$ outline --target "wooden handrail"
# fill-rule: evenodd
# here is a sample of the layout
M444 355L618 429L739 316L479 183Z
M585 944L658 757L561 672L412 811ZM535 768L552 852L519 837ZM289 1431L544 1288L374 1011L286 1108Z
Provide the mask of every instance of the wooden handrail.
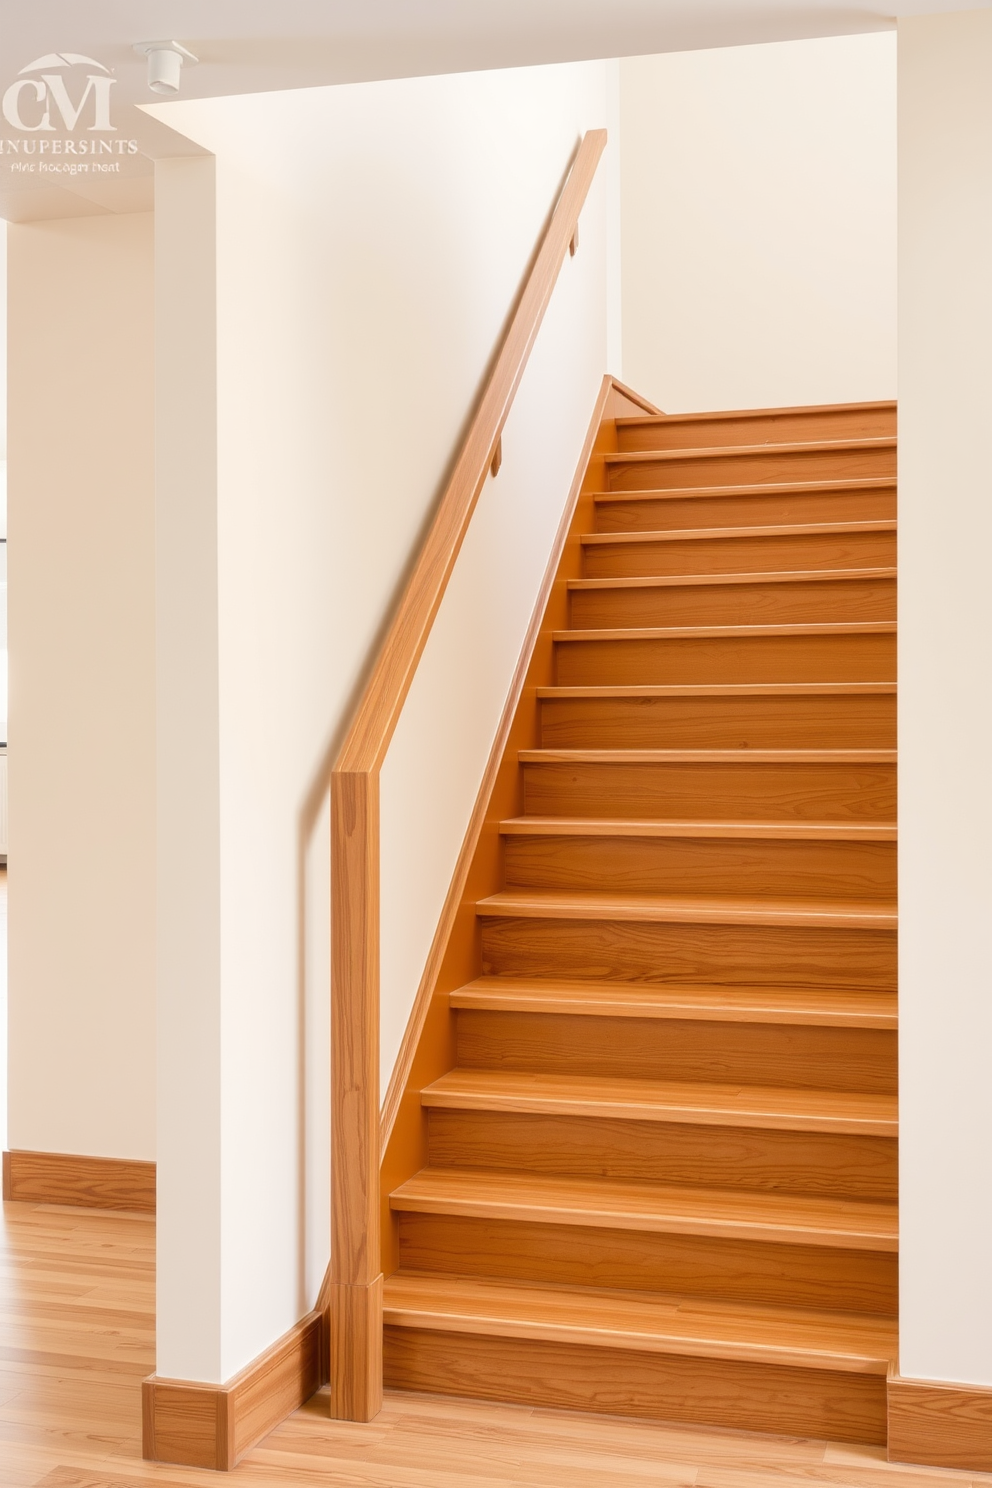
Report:
M328 1292L332 1417L365 1421L377 1415L382 1399L382 1276L380 1270L379 1163L379 773L483 485L493 466L502 432L566 255L575 250L578 220L606 143L605 129L585 134L559 197L449 481L331 775L332 927L331 1029L331 1261Z

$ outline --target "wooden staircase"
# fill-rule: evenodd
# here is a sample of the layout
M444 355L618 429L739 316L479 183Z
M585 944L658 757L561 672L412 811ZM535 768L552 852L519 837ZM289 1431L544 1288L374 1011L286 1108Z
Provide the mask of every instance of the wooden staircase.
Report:
M401 1268L385 1281L385 1380L397 1387L866 1442L885 1442L886 1373L896 1354L895 408L894 404L617 419L617 452L605 458L607 489L594 496L595 529L581 535L582 575L570 582L570 628L554 633L555 685L539 688L540 746L519 752L521 813L502 822L504 888L477 903L481 974L451 994L458 1065L423 1089L430 1164L391 1193Z

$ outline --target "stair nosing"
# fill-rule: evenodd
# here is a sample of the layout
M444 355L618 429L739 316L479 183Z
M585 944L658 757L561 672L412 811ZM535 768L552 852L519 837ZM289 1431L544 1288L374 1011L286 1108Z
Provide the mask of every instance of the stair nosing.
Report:
M386 1326L520 1338L679 1356L883 1376L888 1373L896 1348L896 1324L890 1320L853 1314L805 1313L795 1309L748 1308L741 1305L707 1305L699 1299L644 1292L610 1292L603 1296L603 1289L478 1282L471 1278L449 1277L465 1295L462 1306L431 1306L431 1286L439 1290L443 1282L437 1273L399 1272L385 1282L383 1319ZM605 1307L602 1321L569 1321L568 1316L536 1318L533 1309L540 1299L574 1299L574 1307L589 1310L601 1296ZM845 1321L852 1333L859 1325L877 1340L875 1348L843 1346ZM764 1322L769 1336L763 1340L733 1337L742 1319ZM815 1326L822 1318L823 1336L802 1346L794 1342L797 1326ZM516 1317L504 1304L514 1292L520 1300ZM794 1339L788 1345L774 1341L778 1328ZM616 1326L625 1302L630 1312L625 1326ZM654 1329L642 1326L646 1318L657 1319ZM423 1299L416 1297L416 1284L423 1285ZM611 1310L615 1321L607 1325ZM838 1336L831 1345L831 1331Z
M731 697L738 698L771 696L798 697L821 696L825 697L887 695L896 694L898 684L893 681L878 680L851 682L780 682L681 684L642 684L618 685L600 684L550 685L535 688L538 700L561 698L673 697Z
M719 764L873 764L896 765L898 753L896 749L738 749L634 749L533 748L517 751L520 763L549 764L642 764L708 763Z
M754 496L825 493L848 494L860 490L874 491L897 488L897 476L893 474L882 476L843 477L807 481L753 482L703 487L639 489L623 492L603 490L591 493L594 504L622 503L626 501L673 500L739 497L745 499Z
M552 631L553 643L672 640L697 639L725 639L742 640L784 637L826 636L836 638L865 635L897 635L898 621L886 621L824 622L803 622L792 624L697 626L666 626L575 628Z
M874 450L896 449L897 435L885 435L855 439L782 441L771 443L704 446L662 450L611 452L603 456L604 464L619 466L653 463L666 463L681 460L694 460L740 458L787 454L807 454L845 452L870 452Z
M800 1131L896 1138L898 1130L896 1097L819 1091L803 1087L776 1090L768 1087L665 1081L612 1080L456 1069L420 1090L421 1103L425 1108L466 1109L522 1114L543 1114L729 1128ZM815 1095L822 1105L818 1111L802 1104ZM861 1115L843 1107L844 1101L862 1104ZM479 1077L490 1075L488 1084Z
M875 519L862 521L818 523L773 524L752 526L652 530L646 531L637 529L621 532L581 534L580 545L586 547L645 543L731 541L770 537L782 538L836 535L840 536L864 533L896 532L898 526L895 519Z
M596 1180L470 1168L426 1168L391 1191L390 1207L395 1211L579 1226L648 1233L743 1239L756 1242L890 1253L898 1250L898 1204L763 1193L745 1195L753 1211L749 1217L734 1216L733 1209L742 1204L742 1192L601 1179ZM442 1193L461 1183L463 1192ZM791 1221L774 1215L794 1211ZM854 1213L860 1205L863 1211L856 1224ZM431 1194L432 1180L442 1192ZM543 1199L532 1191L544 1189Z
M587 817L536 815L521 815L499 821L499 834L506 836L610 836L666 838L737 839L828 842L893 843L897 842L897 825L891 822L857 823L771 821L753 822L595 816Z
M706 984L652 987L646 984L489 976L483 975L449 993L449 1006L456 1010L531 1011L554 1016L629 1017L667 1021L756 1023L789 1026L832 1026L894 1030L897 1026L897 993L867 990L847 992L848 998L860 996L875 1004L860 1013L831 1006L829 989L789 988L751 988L758 996L744 1001L745 987L729 988ZM735 991L741 1000L734 1004Z
M567 580L567 590L572 591L603 589L627 589L651 587L691 587L730 584L738 585L776 583L845 582L863 580L888 580L897 578L897 569L893 566L882 567L806 570L776 570L764 572L590 578L575 578Z
M680 899L670 895L633 893L614 896L588 891L504 890L476 901L475 912L482 918L526 919L562 919L579 921L684 924L746 925L787 928L837 928L894 932L898 922L896 909L865 901L740 899L712 896Z
M618 427L642 425L659 426L682 423L714 421L734 419L755 419L788 416L828 415L845 412L879 412L883 410L897 411L897 400L887 399L820 405L792 405L763 408L700 411L684 413L645 413L637 415L618 416L615 421Z

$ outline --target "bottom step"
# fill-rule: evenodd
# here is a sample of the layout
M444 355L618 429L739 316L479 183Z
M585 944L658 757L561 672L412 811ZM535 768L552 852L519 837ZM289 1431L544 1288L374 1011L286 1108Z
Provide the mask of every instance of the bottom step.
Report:
M392 1387L859 1442L884 1443L886 1436L886 1372L897 1351L896 1324L878 1318L717 1303L691 1297L514 1284L399 1272L385 1283L384 1382Z

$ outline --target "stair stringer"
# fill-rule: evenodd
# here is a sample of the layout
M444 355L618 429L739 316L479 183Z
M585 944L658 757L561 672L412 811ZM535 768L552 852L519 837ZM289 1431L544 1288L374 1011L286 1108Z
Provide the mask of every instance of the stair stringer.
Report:
M498 890L502 883L502 850L499 821L521 810L518 753L539 743L538 689L554 681L553 633L568 625L568 581L581 575L581 534L590 528L593 492L603 487L606 456L617 453L616 418L659 410L611 376L606 374L596 401L572 484L475 805L382 1108L381 1223L383 1276L390 1276L398 1267L398 1220L390 1208L390 1192L427 1164L427 1116L421 1102L421 1090L455 1064L454 1021L449 994L481 973L481 937L476 908L479 899Z

